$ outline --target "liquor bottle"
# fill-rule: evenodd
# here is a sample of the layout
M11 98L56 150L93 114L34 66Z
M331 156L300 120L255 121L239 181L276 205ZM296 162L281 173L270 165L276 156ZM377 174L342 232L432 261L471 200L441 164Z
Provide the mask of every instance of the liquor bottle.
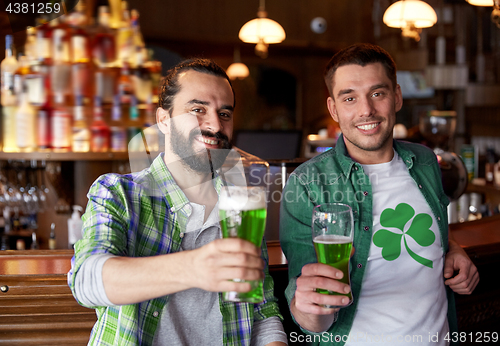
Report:
M83 96L85 100L90 99L92 93L91 88L92 68L91 63L90 40L89 34L85 28L85 23L87 22L87 18L85 14L85 1L78 1L74 11L68 17L67 21L70 28L71 37L70 39L71 61L71 71L72 91L73 95Z
M144 62L145 67L149 70L151 78L152 88L152 93L153 97L152 100L155 104L158 102L157 98L159 94L159 86L161 81L162 63L159 61L154 59L153 54L153 50L148 48L148 61Z
M137 98L140 103L145 103L152 98L152 94L153 90L152 81L150 71L146 66L144 66L143 54L137 51L136 57L137 65L134 69L133 74L134 87L135 93ZM139 47L136 48L139 50Z
M53 110L52 115L50 119L51 137L51 146L54 151L68 151L71 149L72 127L72 116L65 103L64 102L65 98L63 93L55 93L55 101L56 105Z
M29 64L27 57L23 55L19 55L18 67L14 74L14 94L19 95L23 92L24 87L27 86L25 82L26 78L30 71Z
M22 92L20 96L20 105L15 114L16 122L16 134L17 146L20 151L27 152L31 152L36 150L36 118L37 116L35 108L29 103L27 92L24 86Z
M67 22L70 29L70 41L71 61L73 64L78 63L86 63L90 61L90 47L89 36L85 28L87 18L85 14L86 7L84 1L78 1L75 7L75 11L68 15Z
M112 31L109 27L109 8L106 6L100 6L98 16L98 26L94 37L92 53L95 64L100 67L108 66L115 62L116 58L116 48L115 37Z
M82 96L77 96L76 100L76 104L74 108L74 114L72 142L72 152L90 152L90 139L91 135L86 119L85 112L85 108Z
M67 25L59 20L59 18L55 18L52 22L52 56L53 63L50 69L51 86L53 93L59 95L58 97L63 97L62 103L66 104L68 102L71 91L71 69L69 51L69 29Z
M124 63L129 63L129 65L134 52L133 36L133 32L131 24L130 13L128 9L128 4L125 0L121 2L122 10L122 19L121 24L117 31L116 40L118 55L118 59L122 67Z
M134 93L134 84L132 79L130 75L130 70L128 62L123 62L121 70L120 76L117 82L118 90L118 94L120 98L120 104L130 105L132 96Z
M142 127L139 121L139 111L137 103L137 99L134 94L132 97L132 101L129 108L129 125L127 129L127 140L129 144L129 151L139 151L142 145L142 138L136 137L136 135L141 134Z
M50 66L52 63L52 30L46 18L38 18L37 21L36 42L37 58L42 65Z
M102 108L101 101L99 97L95 97L94 105L94 109L93 120L90 128L91 132L91 151L96 152L105 152L109 150L109 143L110 131L109 127L106 123L103 118L103 113Z
M51 145L51 123L52 111L51 98L48 96L46 96L44 104L38 109L37 116L37 146L39 150L49 149ZM50 90L50 82L49 78L45 78L44 83L47 90Z
M116 152L123 152L127 150L127 132L125 127L123 126L122 111L120 100L120 95L116 95L114 100L110 125L111 141L111 151Z
M55 223L51 223L51 229L49 237L49 248L50 250L54 250L57 248L57 244L55 230Z
M13 36L11 35L6 35L5 40L6 44L5 57L0 64L1 76L1 106L16 106L16 98L14 86L14 75L18 67L18 63L14 53Z
M149 152L155 152L159 151L159 137L158 130L156 124L156 120L154 107L150 97L146 104L146 108L144 120L145 120L144 124L143 129L144 138L146 146L146 150L149 154Z
M145 47L145 43L140 29L139 20L139 12L133 8L131 11L131 25L133 32L133 42L134 48L133 55L134 55L133 62L134 66L140 66L140 61L144 61L148 57L146 56L141 57L137 56L145 53L144 49Z
M36 34L37 32L35 27L28 27L26 31L26 39L24 47L24 52L27 57L29 62L32 60L37 58L37 45Z

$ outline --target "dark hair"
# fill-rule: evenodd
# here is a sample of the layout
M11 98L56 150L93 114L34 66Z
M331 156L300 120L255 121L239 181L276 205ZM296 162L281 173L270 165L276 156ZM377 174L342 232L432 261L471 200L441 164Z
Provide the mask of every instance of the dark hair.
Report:
M333 86L333 78L335 73L338 68L347 65L354 64L362 66L373 63L382 63L388 77L391 81L394 89L397 85L396 70L396 65L389 53L382 48L376 45L365 43L359 43L350 46L336 53L327 64L324 75L324 79L331 97L334 97L332 88Z
M211 59L193 58L181 62L167 71L166 75L162 80L160 84L159 107L171 112L173 107L173 101L175 96L180 90L180 86L178 82L178 77L181 73L189 70L193 70L197 72L205 73L227 79L231 87L233 94L233 98L235 101L235 93L231 82L224 69L217 64Z

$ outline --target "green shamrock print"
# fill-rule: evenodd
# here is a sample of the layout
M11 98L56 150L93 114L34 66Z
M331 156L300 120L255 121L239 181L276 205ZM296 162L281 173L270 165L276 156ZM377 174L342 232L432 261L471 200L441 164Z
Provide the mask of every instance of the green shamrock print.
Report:
M401 240L403 237L405 248L410 256L419 263L433 269L433 263L432 261L420 256L410 249L406 240L408 236L413 238L420 246L425 247L429 246L435 242L435 234L430 229L432 222L432 217L424 213L419 214L414 217L415 213L414 209L409 205L405 203L399 203L395 209L388 208L383 211L380 218L380 222L383 227L399 229L403 233L396 233L385 229L381 229L374 234L373 239L373 243L378 247L382 247L382 255L385 260L392 261L398 258L401 253ZM405 225L413 218L410 228L405 232Z

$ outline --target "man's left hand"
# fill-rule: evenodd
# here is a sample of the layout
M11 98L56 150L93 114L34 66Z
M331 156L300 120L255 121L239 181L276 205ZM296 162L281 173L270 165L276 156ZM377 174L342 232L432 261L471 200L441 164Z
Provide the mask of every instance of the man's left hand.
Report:
M450 239L449 252L446 254L444 266L444 277L447 279L444 283L450 287L455 293L468 295L472 293L479 281L479 274L476 267L462 248L457 243ZM453 276L455 272L459 272L457 275Z

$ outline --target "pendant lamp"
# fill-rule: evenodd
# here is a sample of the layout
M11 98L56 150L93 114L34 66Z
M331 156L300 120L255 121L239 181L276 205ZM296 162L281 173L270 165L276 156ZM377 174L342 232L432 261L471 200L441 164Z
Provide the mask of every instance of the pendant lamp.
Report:
M281 25L275 21L267 18L267 13L265 10L265 0L260 0L260 4L256 19L251 20L243 25L239 32L239 38L246 43L256 43L255 53L262 58L266 58L268 54L268 45L282 42L286 37L285 31Z
M401 28L403 38L412 38L419 42L421 29L433 26L437 21L437 17L436 13L432 7L423 1L419 0L401 0L392 4L385 12L383 17L383 21L388 27Z
M234 61L228 68L226 72L228 76L231 80L238 79L243 79L249 76L249 70L247 66L241 62L240 51L238 46L234 50Z

